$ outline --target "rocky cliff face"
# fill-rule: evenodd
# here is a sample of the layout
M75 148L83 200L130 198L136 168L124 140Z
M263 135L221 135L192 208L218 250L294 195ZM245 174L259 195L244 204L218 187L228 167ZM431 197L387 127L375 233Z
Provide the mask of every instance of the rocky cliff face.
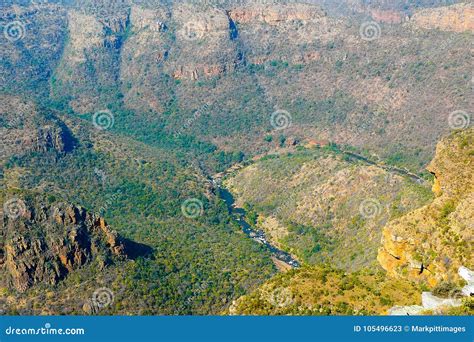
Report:
M48 118L39 114L36 107L30 102L21 100L20 98L11 96L2 96L0 100L0 138L2 142L0 149L0 161L3 161L13 155L20 155L30 151L43 152L50 150L54 150L60 153L64 153L72 149L75 143L73 137L66 126L59 120L52 116Z
M378 254L378 260L382 266L391 275L426 282L433 286L442 280L453 281L458 280L457 270L463 265L472 269L474 262L473 258L474 204L474 175L472 171L474 163L474 129L455 133L451 137L444 139L438 144L435 157L429 166L429 170L435 175L433 190L437 197L433 202L402 217L388 224L383 231L382 245Z
M1 267L7 270L13 287L22 293L30 287L40 283L54 285L73 271L88 263L95 262L101 268L105 267L112 262L113 258L127 258L126 245L121 239L106 223L100 216L87 212L84 208L69 204L61 204L49 205L41 201L34 203L17 199L15 203L9 202L4 207L2 228L5 241L0 250L3 256ZM11 212L14 205L18 207L18 215L12 216Z
M246 57L250 58L250 62L262 62L271 56L252 56L246 53L263 44L261 51L267 53L266 49L271 38L274 50L279 39L270 37L276 33L281 34L289 30L294 42L299 45L302 40L307 41L315 39L316 30L327 33L331 31L329 25L333 24L317 6L297 4L285 5L256 5L232 8L228 10L221 8L204 8L187 4L181 4L171 8L161 7L147 8L136 6L131 7L131 19L132 35L125 45L125 61L131 61L131 64L123 63L122 77L139 75L149 80L149 73L153 72L155 65L139 62L148 60L158 64L158 70L177 79L197 80L218 76L234 70L241 63L246 61ZM245 48L236 43L242 40L244 41ZM154 50L150 52L150 46L155 46ZM175 40L170 40L171 35L175 36Z
M325 16L323 12L320 8L309 5L299 4L289 4L278 6L260 5L248 6L240 8L236 8L229 11L230 18L235 22L245 24L260 22L272 25L278 25L284 22L295 20L313 20L316 18Z
M473 276L471 269L474 262L472 241L474 229L474 176L472 172L474 163L474 128L458 131L438 143L435 157L428 168L436 176L433 191L437 197L429 204L402 216L384 227L382 245L378 254L378 260L387 273L364 269L356 272L338 271L305 266L276 276L262 285L255 291L236 300L229 308L229 313L237 315L269 315L348 314L438 314L473 314L470 302ZM423 282L434 288L433 292L421 292ZM465 302L459 299L461 287L463 295L468 297ZM261 203L269 203L262 198Z
M348 17L332 17L315 4L268 2L259 5L254 2L224 2L208 7L186 2L163 2L71 1L60 5L10 6L1 9L0 24L3 28L17 20L24 24L23 37L12 42L0 36L2 90L10 93L35 89L79 113L88 114L114 106L133 111L139 122L161 120L160 126L172 134L183 131L183 123L204 105L207 111L186 128L187 132L226 150L238 149L250 154L266 148L260 139L269 125L269 116L277 105L294 115L290 134L297 133L303 137L319 136L329 140L370 148L384 157L397 151L388 151L399 143L409 149L407 153L426 162L436 141L447 130L446 119L452 109L468 108L469 87L458 86L469 78L469 36L452 32L446 36L424 30L412 30L409 25L381 25L370 43L361 37L359 18L371 14L374 21L396 23L404 6L402 1L390 2L344 1L354 12ZM468 17L471 9L458 6L459 16ZM449 21L449 6L431 10L444 11ZM441 1L426 1L424 5L438 5ZM448 53L452 62L447 65L444 58ZM329 1L320 2L326 9ZM431 92L425 91L427 81Z
M237 47L231 36L229 18L224 10L215 8L211 9L185 4L171 7L157 6L152 8L136 6L132 6L130 11L130 32L122 50L121 58L120 77L123 85L122 90L125 96L125 102L131 108L143 108L157 112L163 112L166 103L171 102L170 91L175 85L175 80L203 80L222 75L234 70L241 61Z
M284 5L255 5L231 9L228 13L237 30L239 39L243 42L245 54L248 62L254 64L262 64L267 61L273 60L294 63L306 63L319 59L319 54L313 49L309 49L307 45L317 42L324 44L342 35L342 22L333 18L328 17L320 7L307 4L288 4Z
M371 9L370 13L374 20L381 23L398 24L402 22L404 18L402 14L403 13L401 13L397 11L384 10L376 9Z
M61 60L56 70L51 90L52 96L58 100L66 96L71 98L70 104L76 112L93 112L102 109L99 104L103 102L103 96L108 96L111 90L118 86L120 52L123 42L124 35L129 25L129 15L127 10L119 11L111 14L107 13L92 14L86 10L70 9L67 14L68 32L68 40L64 47Z

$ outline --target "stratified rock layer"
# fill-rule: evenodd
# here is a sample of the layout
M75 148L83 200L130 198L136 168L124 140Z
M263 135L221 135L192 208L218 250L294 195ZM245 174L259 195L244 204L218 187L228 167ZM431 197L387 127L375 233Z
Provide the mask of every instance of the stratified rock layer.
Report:
M417 280L427 281L432 287L442 280L459 280L457 270L463 265L471 269L474 264L472 243L474 226L474 175L472 171L474 164L474 152L473 147L474 129L457 132L450 137L442 140L437 146L436 155L428 168L435 176L433 190L437 197L433 202L402 217L390 223L384 228L382 242L383 246L379 249L378 260L382 266L391 275Z
M101 217L87 212L84 208L69 204L47 205L43 203L25 204L25 209L20 211L21 217L9 217L8 212L3 213L4 218L3 227L6 238L2 253L4 257L1 267L6 267L10 276L13 287L18 291L23 292L33 285L40 283L54 285L72 271L95 260L101 268L112 262L112 257L126 258L125 244Z

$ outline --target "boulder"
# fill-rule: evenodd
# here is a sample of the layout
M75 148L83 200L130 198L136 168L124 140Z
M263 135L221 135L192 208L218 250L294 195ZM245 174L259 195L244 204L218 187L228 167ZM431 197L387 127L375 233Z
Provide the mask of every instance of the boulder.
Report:
M464 266L460 266L462 267L459 267L458 272L459 276L465 280L469 285L474 284L474 272Z
M434 295L430 292L423 292L422 295L422 306L426 309L436 309L443 306L457 307L462 305L462 301L460 299L448 298L441 298Z
M423 306L416 305L413 305L409 306L396 306L389 309L388 314L391 315L397 316L406 315L420 315L423 310L424 310Z

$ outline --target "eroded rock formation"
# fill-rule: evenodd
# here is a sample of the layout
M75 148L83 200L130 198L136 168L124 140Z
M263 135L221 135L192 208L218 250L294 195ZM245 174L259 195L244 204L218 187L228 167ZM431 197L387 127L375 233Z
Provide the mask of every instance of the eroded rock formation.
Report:
M31 102L22 100L18 97L10 96L3 96L0 101L0 113L1 117L0 128L0 136L2 143L0 150L0 160L3 160L13 155L20 155L28 151L45 152L49 150L54 150L60 153L64 153L69 151L75 146L75 140L68 128L58 119L52 116L48 118L39 114L35 105Z
M117 259L127 258L126 243L107 224L103 218L88 212L82 207L64 203L49 205L41 201L37 203L26 203L19 217L12 218L4 211L3 216L3 226L5 241L2 253L4 255L2 267L6 267L13 286L18 291L23 292L32 286L40 283L54 285L73 271L88 263L97 262L98 267L103 268Z
M390 275L426 281L432 286L443 280L448 281L459 280L458 269L463 265L472 269L474 262L473 258L474 206L474 176L472 171L474 163L473 149L474 129L458 132L448 138L444 139L437 145L436 156L428 168L435 176L433 190L437 197L433 202L402 217L388 224L383 231L382 246L379 251L378 260L382 266Z

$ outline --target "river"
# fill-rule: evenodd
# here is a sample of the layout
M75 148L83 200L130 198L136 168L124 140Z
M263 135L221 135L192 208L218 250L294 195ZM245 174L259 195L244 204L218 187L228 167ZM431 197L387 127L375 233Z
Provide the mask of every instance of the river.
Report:
M371 165L373 165L383 169L388 172L395 173L402 176L405 176L418 183L419 184L423 184L427 181L412 172L393 166L387 165L383 165L358 154L352 152L341 150L341 152L348 156Z
M239 225L244 233L250 238L266 247L275 258L294 268L300 267L300 263L296 260L288 253L281 250L271 244L266 237L264 231L255 229L246 221L246 213L244 209L236 207L233 195L225 188L221 186L216 182L214 182L218 194L225 202L232 217Z
M210 180L219 197L223 199L232 217L239 225L244 233L250 238L257 242L262 244L271 252L272 256L293 268L300 267L300 263L288 253L279 249L270 243L266 237L265 233L261 230L256 229L246 221L246 211L242 208L236 207L234 198L230 191L225 188L221 185L221 181L225 174L236 171L245 165L237 165L220 175L216 175ZM389 172L398 174L404 176L406 176L420 184L424 184L425 180L418 176L406 170L391 166L381 165L367 158L355 153L341 150L341 152L353 158L371 165L379 167Z

